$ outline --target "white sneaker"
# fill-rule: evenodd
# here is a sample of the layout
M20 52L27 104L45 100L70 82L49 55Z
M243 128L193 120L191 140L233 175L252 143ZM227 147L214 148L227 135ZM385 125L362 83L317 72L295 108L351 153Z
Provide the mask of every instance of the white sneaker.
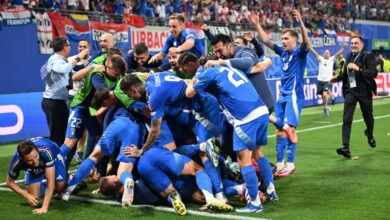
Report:
M69 201L70 197L70 193L66 192L62 194L62 196L61 200L66 202Z
M275 176L283 177L288 176L293 173L295 172L295 165L292 163L287 163L280 171L275 174Z
M275 174L279 172L279 171L283 169L284 165L284 164L283 160L282 162L278 162L277 161L276 168Z
M122 207L126 208L132 205L133 200L134 196L134 183L133 179L128 178L125 183L124 188L124 190L122 198Z

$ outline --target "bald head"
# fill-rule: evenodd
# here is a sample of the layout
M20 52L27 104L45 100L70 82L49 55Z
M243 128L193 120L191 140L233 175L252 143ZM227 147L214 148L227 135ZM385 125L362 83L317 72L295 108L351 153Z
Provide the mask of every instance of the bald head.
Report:
M330 51L329 50L325 50L323 54L323 56L325 59L329 59L331 54L330 55Z
M100 38L99 44L102 51L102 52L106 52L107 50L108 49L113 47L115 43L115 40L113 35L109 33L104 33Z

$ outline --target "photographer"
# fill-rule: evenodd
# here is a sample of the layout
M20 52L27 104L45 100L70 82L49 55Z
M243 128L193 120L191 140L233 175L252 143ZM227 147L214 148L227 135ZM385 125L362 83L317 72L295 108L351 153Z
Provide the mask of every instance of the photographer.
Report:
M364 51L363 49L364 45L363 38L359 36L353 36L350 43L351 53L347 55L346 63L344 72L330 81L333 83L343 80L343 92L345 100L344 105L344 109L342 131L342 141L343 147L337 149L337 153L349 159L351 155L349 148L350 139L353 116L357 103L359 103L367 129L364 132L368 139L368 143L372 148L376 148L376 142L373 136L374 122L373 114L372 93L376 94L377 91L375 79L377 75L376 64L376 60L373 54Z

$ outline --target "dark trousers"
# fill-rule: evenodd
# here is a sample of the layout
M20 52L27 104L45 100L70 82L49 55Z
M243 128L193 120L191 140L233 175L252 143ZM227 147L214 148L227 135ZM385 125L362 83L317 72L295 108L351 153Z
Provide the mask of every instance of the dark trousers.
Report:
M372 101L372 97L370 96L359 94L355 94L348 92L345 95L343 119L342 132L342 141L344 148L349 148L352 120L353 122L353 117L357 102L359 103L363 116L367 128L367 132L370 138L373 136L374 123L373 112Z
M59 145L57 146L60 146L64 143L67 125L67 123L69 115L69 111L65 100L58 100L43 98L42 103L41 101L41 106L46 116L47 121L50 133L50 135L49 139L53 141Z

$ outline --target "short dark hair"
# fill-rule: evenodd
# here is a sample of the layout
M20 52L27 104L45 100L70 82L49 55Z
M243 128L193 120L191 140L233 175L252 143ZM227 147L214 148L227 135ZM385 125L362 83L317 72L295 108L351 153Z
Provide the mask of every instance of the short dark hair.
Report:
M110 184L107 177L102 177L99 182L99 188L101 193L106 196L113 196L118 193L119 189L122 187L121 184Z
M123 76L127 71L127 64L123 57L119 56L115 55L117 56L111 56L110 59L111 63L113 68L118 69L121 73Z
M353 37L352 35L351 40L355 38L359 39L363 44L364 42L364 41L362 37L363 36L357 35L354 36Z
M178 62L179 65L183 65L188 63L191 62L197 62L198 60L197 56L194 54L190 52L185 52L183 53L182 53L177 62Z
M121 90L125 91L130 89L136 86L141 85L142 85L142 81L139 79L137 75L133 74L127 74L123 79L121 82L120 87Z
M232 43L233 42L230 36L223 34L220 33L220 34L215 35L211 42L212 45L214 45L220 42L224 43L222 44L225 45L228 43Z
M108 99L110 95L110 90L108 88L104 87L100 89L95 92L93 99L95 101L96 107L100 108L103 105L104 101Z
M17 147L17 152L18 152L20 157L22 157L32 152L33 149L34 151L34 149L38 151L38 150L35 144L30 140L26 140L21 142L20 142Z
M285 29L287 30L283 30L282 33L282 34L289 33L289 34L297 39L299 38L299 35L297 31L292 29Z
M176 13L172 15L171 15L168 20L176 19L177 20L182 23L186 22L185 21L185 18L182 14Z
M134 49L134 53L138 55L140 55L148 52L148 48L146 44L143 42L138 43L140 44L135 45Z
M114 55L118 55L122 57L123 57L123 53L122 52L119 48L114 47L112 48L107 49L107 57L111 57L110 58Z
M218 60L219 58L214 52L210 52L206 54L199 58L199 62L201 66L205 65L208 60Z
M238 36L237 35L236 40L237 38L242 39L243 42L245 46L248 46L248 41L249 40L245 39L246 38L242 36Z
M54 52L59 52L63 50L69 43L66 37L60 36L56 38L53 42L53 48Z
M88 43L89 46L90 44L90 43L89 39L84 38L84 39L79 40L79 42L84 41Z

